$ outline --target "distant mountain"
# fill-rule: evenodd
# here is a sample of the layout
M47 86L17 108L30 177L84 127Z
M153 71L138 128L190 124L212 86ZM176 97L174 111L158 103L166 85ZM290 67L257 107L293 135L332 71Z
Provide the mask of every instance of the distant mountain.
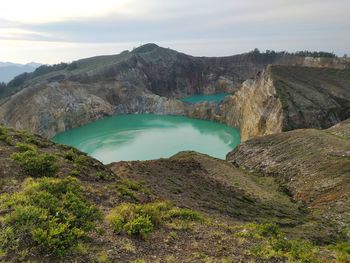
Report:
M4 82L6 83L8 82L16 76L25 72L33 72L36 68L40 66L41 64L33 62L32 62L25 64L20 64L8 62L0 62L0 82Z

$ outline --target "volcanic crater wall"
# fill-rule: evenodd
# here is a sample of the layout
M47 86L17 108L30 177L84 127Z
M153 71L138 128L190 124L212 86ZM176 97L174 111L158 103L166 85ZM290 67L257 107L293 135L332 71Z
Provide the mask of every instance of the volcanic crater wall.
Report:
M49 138L60 132L88 123L107 115L122 114L147 113L185 115L191 117L219 121L241 129L243 141L252 137L303 127L327 127L349 116L348 97L349 82L348 77L349 60L339 59L320 59L296 57L290 55L246 54L217 58L194 57L152 44L148 44L131 51L125 51L118 55L95 57L76 61L71 64L48 67L14 80L16 84L0 96L0 122L19 129L25 129ZM192 105L181 102L175 98L198 94L209 94L218 92L233 92L234 96L227 98L220 106L209 102ZM242 82L255 76L269 64L292 65L298 66L271 66L253 81ZM317 66L318 68L307 68L299 66ZM326 70L322 67L334 67Z
M240 128L242 141L255 137L303 128L327 128L350 117L350 69L317 68L293 66L276 66L270 65L264 72L260 74L253 80L248 80L243 83L241 88L234 95L227 98L221 105L219 120L232 126Z

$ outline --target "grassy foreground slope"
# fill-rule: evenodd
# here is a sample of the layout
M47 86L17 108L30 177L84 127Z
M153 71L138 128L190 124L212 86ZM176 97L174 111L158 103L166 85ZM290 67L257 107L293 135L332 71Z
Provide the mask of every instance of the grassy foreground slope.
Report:
M342 242L347 239L329 222L286 195L273 177L262 178L240 170L225 162L197 153L180 153L171 158L144 162L124 162L113 164L108 169L97 161L72 148L55 144L43 138L1 126L0 136L0 260L4 262L229 262L281 262L285 261L308 262L347 262L349 245Z

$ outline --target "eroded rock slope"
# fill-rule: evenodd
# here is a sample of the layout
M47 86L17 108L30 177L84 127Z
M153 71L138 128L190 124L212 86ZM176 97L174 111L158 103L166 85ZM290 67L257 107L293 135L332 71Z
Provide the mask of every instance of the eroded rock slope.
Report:
M227 160L231 163L244 169L251 172L274 177L285 187L296 200L301 200L309 207L320 212L328 218L333 220L342 226L346 228L349 235L350 215L350 139L349 133L350 129L350 122L348 120L344 122L325 130L303 129L266 136L249 140L241 144L233 151L227 155Z
M350 70L346 69L317 68L293 66L281 66L273 65L268 67L263 73L258 75L254 80L249 80L244 82L240 90L232 96L227 98L221 105L221 121L233 126L240 128L242 140L244 141L250 138L301 128L327 128L350 117Z

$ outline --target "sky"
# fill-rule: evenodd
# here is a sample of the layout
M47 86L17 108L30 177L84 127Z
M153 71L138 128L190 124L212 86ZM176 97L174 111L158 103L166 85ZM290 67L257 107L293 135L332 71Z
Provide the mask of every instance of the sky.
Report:
M19 63L31 62L50 63L69 62L77 59L99 55L116 54L124 50L129 50L142 44L153 43L196 56L223 56L246 52L256 48L262 50L271 49L279 51L313 50L334 52L338 55L350 54L350 0L204 0L9 0L4 0L0 5L0 61L9 61Z

